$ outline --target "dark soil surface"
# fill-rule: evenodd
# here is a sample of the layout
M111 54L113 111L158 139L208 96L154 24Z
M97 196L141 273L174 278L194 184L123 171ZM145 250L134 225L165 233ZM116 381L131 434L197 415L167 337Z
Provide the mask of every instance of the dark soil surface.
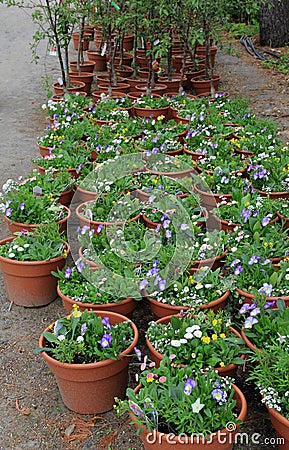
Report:
M0 351L1 355L0 412L0 450L26 450L30 449L53 450L86 450L90 449L139 450L143 448L134 428L130 425L127 416L119 420L113 411L97 416L80 415L70 411L64 406L54 379L41 357L33 354L40 334L47 325L65 314L61 301L57 299L48 306L36 309L28 309L9 304L6 298L4 286L1 277L0 292ZM46 98L41 86L41 78L47 74L57 81L56 59L49 55L45 57L45 48L40 48L40 60L37 66L30 63L31 57L29 46L33 29L29 18L24 12L0 6L0 25L1 47L0 70L1 87L0 104L0 150L1 162L0 181L1 185L8 178L15 178L29 172L31 168L30 159L38 154L36 146L36 137L42 133L46 123L40 107ZM279 124L281 133L286 141L288 134L289 94L288 77L263 68L260 63L247 54L237 41L234 45L236 55L228 55L224 48L218 51L216 59L216 73L221 74L221 88L229 92L231 96L238 94L249 98L251 110L261 117L271 118ZM247 419L240 429L249 436L234 446L235 450L248 449L255 450L260 449L273 450L278 447L273 443L275 436L266 411L250 383L246 381L247 371L237 373L236 383L245 393L248 403ZM139 328L141 337L139 346L145 351L144 336L148 321L153 319L146 303L140 302L132 318ZM131 367L129 383L133 388L136 384L134 374L138 369L136 365ZM5 224L1 224L0 232L3 239L9 234Z

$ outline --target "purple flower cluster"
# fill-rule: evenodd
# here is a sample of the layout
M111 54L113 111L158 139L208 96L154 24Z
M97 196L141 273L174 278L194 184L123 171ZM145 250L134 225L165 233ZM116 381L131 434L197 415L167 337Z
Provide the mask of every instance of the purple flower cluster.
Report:
M261 312L261 308L257 306L257 303L251 303L253 304L248 303L244 303L240 309L238 313L243 314L249 313L249 315L246 319L244 323L244 328L246 329L250 329L254 326L253 325L258 323L258 321L257 317ZM267 309L275 306L275 301L270 301L272 302L267 302L263 307L263 309Z

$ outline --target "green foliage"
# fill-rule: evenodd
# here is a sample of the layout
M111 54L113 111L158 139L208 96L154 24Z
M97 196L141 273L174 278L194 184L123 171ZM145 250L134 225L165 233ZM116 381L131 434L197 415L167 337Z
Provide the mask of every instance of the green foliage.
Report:
M207 436L211 433L223 429L228 422L238 423L235 414L236 400L233 400L234 391L231 385L231 379L227 377L219 377L215 371L193 371L191 366L180 367L172 364L170 358L164 358L159 368L155 368L144 371L140 379L141 388L135 393L131 388L127 388L127 400L116 399L115 409L120 414L127 411L133 414L136 421L139 425L144 424L148 430L167 430L177 436L184 433L188 436L195 435Z
M12 241L0 246L0 254L2 257L18 261L45 261L62 255L66 257L67 253L63 239L63 235L59 232L59 228L54 224L50 224L48 225L41 225L35 230L31 232L24 230L14 233L14 238Z
M35 349L34 353L38 353L42 351L49 352L52 357L61 362L65 363L80 364L96 362L111 359L118 359L122 351L126 350L133 341L133 330L130 321L120 322L114 325L111 325L108 317L104 317L103 319L94 312L86 310L82 312L75 305L69 316L58 319L52 326L52 331L47 331L43 333L46 341L46 347Z

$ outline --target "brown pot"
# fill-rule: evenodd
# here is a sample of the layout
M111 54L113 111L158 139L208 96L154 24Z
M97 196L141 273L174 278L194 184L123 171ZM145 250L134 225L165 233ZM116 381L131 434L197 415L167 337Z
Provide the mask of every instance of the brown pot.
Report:
M145 86L147 85L147 81L142 79L125 78L125 82L129 84L130 86L130 91L128 92L136 91L135 88L135 86L139 85L143 85Z
M276 432L276 434L279 439L283 438L283 443L279 440L280 444L277 443L277 446L278 450L289 450L289 421L277 411L274 409L269 408L265 402L265 406L267 409L272 425L274 428Z
M166 77L159 77L158 80L161 83L166 85L167 87L166 92L164 92L168 95L177 94L179 93L179 89L181 78L180 76L176 76L174 75L172 79L173 80L170 80ZM184 83L186 80L186 78L184 78Z
M73 168L69 168L67 169L66 169L70 174L72 178L76 179L80 176L80 172L77 169ZM44 175L45 171L50 169L48 169L44 168L36 164L37 170L38 170L40 174ZM54 173L58 173L59 171L58 169L54 171Z
M60 256L47 261L19 261L13 260L0 256L0 268L2 272L6 293L7 299L17 305L27 307L37 307L47 305L57 298L57 279L50 273L64 267L66 260L65 256ZM4 245L8 242L14 241L15 237L10 237L0 241L0 245ZM66 243L67 254L70 254L70 246Z
M132 63L133 59L133 56L129 53L124 52L122 60L122 64L123 64L130 67ZM120 64L121 60L120 56L118 55L116 55L114 59L114 63L116 66Z
M209 51L209 68L210 66L214 67L215 63L215 56L217 52L217 47L213 46L210 46ZM206 47L204 46L198 46L197 48L196 57L199 58L206 58Z
M117 92L128 93L130 88L129 84L125 83L119 83L115 86L111 86L111 92L113 93ZM109 86L99 84L98 87L100 92L107 94L109 93Z
M151 89L151 93L160 95L161 96L165 94L166 92L167 86L163 84L156 84L154 88ZM145 94L147 89L147 85L143 85L141 84L135 86L135 90L140 92L141 93Z
M38 146L39 150L39 152L42 157L49 156L52 149L51 147L44 146L40 145L37 141L36 145Z
M267 197L269 194L269 196L272 200L284 198L282 199L289 199L289 193L288 191L274 192L268 192L260 190L257 189L257 191L260 195L261 196Z
M223 265L223 261L226 257L227 254L229 250L229 248L227 248L223 253L219 255L212 258L205 259L201 260L195 260L189 269L190 274L192 274L199 270L202 267L208 266L209 267L214 271L215 270Z
M83 189L82 188L78 186L76 192L77 198L79 201L83 203L83 202L92 201L96 199L99 194L97 194L97 192L90 191Z
M130 78L133 73L134 69L128 66L123 65L122 68L117 67L116 65L115 70L115 71L117 75L123 78ZM123 81L125 81L124 79Z
M135 106L134 105L134 110L135 116L139 117L156 118L163 115L165 118L168 112L168 105L167 107L157 108L143 108Z
M82 44L82 49L83 51L87 51L89 48L89 43L91 39L91 33L84 31L84 40ZM79 46L80 33L73 33L72 36L74 47L75 50L78 50Z
M13 233L23 231L21 230L25 229L29 231L32 231L40 226L40 224L30 224L17 222L13 221L5 215L4 218L7 223L9 231L13 234ZM56 224L60 226L59 227L60 232L66 232L67 228L67 223L69 219L71 216L71 212L69 208L63 205L63 208L66 212L66 217L56 222Z
M85 53L87 53L88 60L93 61L94 61L94 70L98 72L102 72L106 70L106 57L105 55L101 55L97 50L89 50Z
M83 82L85 85L83 89L83 91L89 94L91 90L91 86L93 81L94 76L93 73L86 72L82 72L79 76L78 72L70 72L69 75L71 82Z
M160 302L156 300L151 298L147 295L145 297L149 302L151 311L156 318L159 319L164 317L173 315L178 314L182 311L186 311L190 308L186 306L175 306ZM225 307L227 300L231 292L228 290L218 299L207 304L201 305L199 306L200 310L211 309L215 312L219 311Z
M201 203L206 209L210 210L217 207L217 203L219 203L222 201L227 203L231 201L232 199L232 194L215 194L201 190L198 186L194 185L194 191L198 193L201 197Z
M198 77L191 80L192 85L197 95L204 94L208 94L206 93L211 92L211 79L205 79L201 77ZM215 91L218 91L218 88L220 80L220 76L218 75L214 75L213 78L213 84Z
M98 85L107 86L109 86L110 82L109 75L107 74L104 74L96 76L96 80ZM117 76L116 79L117 84L120 83L124 83L125 81L123 77L119 76Z
M91 73L93 73L95 64L94 61L85 61L81 64L80 65L80 72ZM71 61L70 63L70 67L72 72L77 72L77 61Z
M63 294L58 284L57 288L57 292L59 296L62 300L63 305L66 311L69 313L72 311L74 303L78 306L81 311L87 310L100 311L105 311L103 312L110 311L119 314L125 315L127 317L131 317L132 313L135 309L137 305L137 301L130 297L114 303L98 304L86 303L77 301L74 299Z
M278 210L277 213L276 213L280 221L284 222L283 223L284 228L289 228L289 218L284 216L285 215L282 215Z
M134 36L134 34L132 34L124 36L123 41L123 47L125 51L129 51L133 50Z
M249 294L251 293L246 292L241 289L237 287L236 286L236 291L242 298L245 303L249 303L251 304L254 302L255 296L254 294ZM289 307L289 296L277 296L279 297L271 296L266 296L266 301L269 302L273 301L277 301L278 298L280 298L284 300L286 307Z
M83 364L74 364L62 363L49 356L44 350L41 354L56 379L62 399L65 405L71 410L81 414L99 414L107 411L113 408L115 397L124 398L126 389L128 382L128 366L133 354L133 350L137 343L138 339L138 332L137 328L133 322L130 322L134 332L134 337L133 341L117 360L108 359L100 362ZM96 314L103 318L108 316L112 325L128 320L128 318L119 314L107 311L95 311L90 314ZM37 346L44 349L46 341L42 333ZM51 331L52 323L45 331Z
M70 82L70 87L67 88L67 92L72 93L78 92L82 92L84 91L85 83L81 82L72 82L71 84ZM56 95L62 95L64 94L64 90L63 86L60 85L59 82L55 82L57 83L53 83L53 88Z

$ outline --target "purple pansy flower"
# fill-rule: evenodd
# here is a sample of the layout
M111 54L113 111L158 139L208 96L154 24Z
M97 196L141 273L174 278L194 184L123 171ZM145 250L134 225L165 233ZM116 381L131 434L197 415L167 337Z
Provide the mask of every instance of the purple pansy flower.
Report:
M186 395L190 395L193 389L196 387L197 383L196 381L188 377L184 385L184 392Z

